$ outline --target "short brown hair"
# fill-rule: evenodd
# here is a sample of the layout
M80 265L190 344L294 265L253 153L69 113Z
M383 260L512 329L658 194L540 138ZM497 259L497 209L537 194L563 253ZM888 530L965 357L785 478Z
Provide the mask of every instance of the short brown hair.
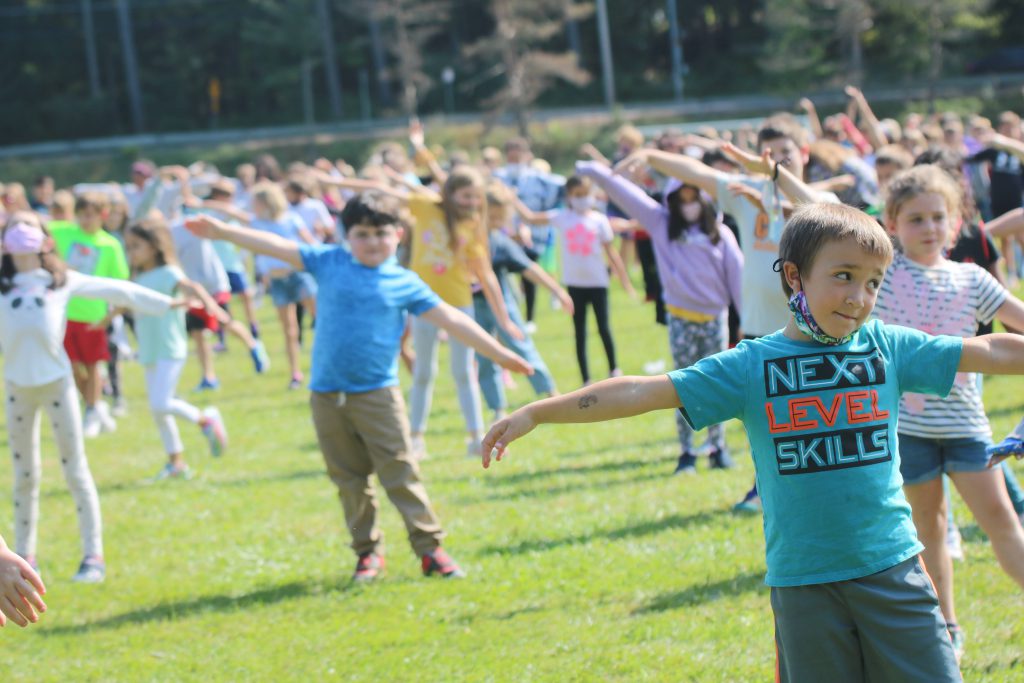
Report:
M101 212L109 208L109 198L104 194L96 192L87 192L77 197L74 209L76 213L86 209L91 209L97 212Z
M865 251L883 258L889 264L893 257L893 245L890 237L878 222L863 212L846 205L829 203L815 203L802 206L793 213L784 230L780 241L778 267L783 289L787 297L793 294L781 265L787 262L793 263L802 274L809 272L819 251L829 242L852 239Z
M914 160L911 154L904 147L894 144L890 144L882 147L877 150L875 156L875 165L892 165L902 170L909 168L913 165Z

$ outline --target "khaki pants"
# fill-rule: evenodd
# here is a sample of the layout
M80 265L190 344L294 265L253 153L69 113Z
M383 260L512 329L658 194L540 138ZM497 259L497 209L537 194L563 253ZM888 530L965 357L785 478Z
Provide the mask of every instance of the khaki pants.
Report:
M356 553L383 552L383 537L376 523L378 505L370 475L376 472L383 488L402 516L414 551L419 557L439 547L444 534L421 481L418 465L412 458L409 425L401 389L395 385L364 393L346 394L312 392L310 400L313 422L329 476L338 489L347 525L353 538L352 547Z

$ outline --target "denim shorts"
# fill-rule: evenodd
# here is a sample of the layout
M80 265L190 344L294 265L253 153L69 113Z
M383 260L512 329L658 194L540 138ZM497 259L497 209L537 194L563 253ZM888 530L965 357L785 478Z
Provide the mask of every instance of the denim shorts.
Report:
M237 272L229 271L227 273L229 284L231 294L240 294L245 293L248 289L248 283L246 275L244 271Z
M293 272L287 277L271 279L269 291L275 307L281 307L300 302L316 295L317 289L316 282L310 274L302 272Z
M943 473L958 472L979 472L987 469L988 457L985 448L991 444L990 439L981 437L957 438L928 438L899 434L900 471L906 485L921 484L936 478Z

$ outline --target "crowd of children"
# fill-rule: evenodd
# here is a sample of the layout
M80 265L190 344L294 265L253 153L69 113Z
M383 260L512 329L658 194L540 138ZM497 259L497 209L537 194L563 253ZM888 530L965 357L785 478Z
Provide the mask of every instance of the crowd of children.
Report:
M112 430L128 409L118 387L127 344L124 326L134 330L151 413L168 459L157 479L189 479L176 417L199 426L215 456L227 449L227 428L216 407L201 409L176 396L192 337L200 367L199 392L218 388L213 349L226 349L225 330L245 345L259 374L270 366L254 315L253 290L268 293L281 322L292 390L305 384L303 333L311 329L310 412L328 475L337 488L357 559L353 579L372 582L385 568L372 474L399 511L424 574L461 578L464 570L442 549L443 530L420 477L440 345L446 340L470 455L482 454L485 467L539 423L601 421L664 408L676 410L679 473L695 473L702 454L713 469L733 467L723 423L735 417L746 427L757 480L736 510L763 512L781 680L821 680L840 672L857 680L957 680L965 641L953 604L953 567L959 536L949 508L949 479L988 537L1004 572L1024 588L1024 494L1003 457L1024 454L1024 426L995 446L982 400L982 374L1024 374L1024 336L991 333L996 319L1010 332L1024 328L1024 305L1008 291L1019 281L1017 241L1024 232L1024 134L1019 116L1005 111L996 122L952 114L879 121L861 91L849 87L850 108L821 121L812 101L800 101L808 126L790 114L771 115L756 132L704 129L700 135L667 132L650 143L630 125L620 130L611 160L587 144L570 177L557 176L520 137L473 154L427 146L422 126L412 123L409 146L384 145L358 174L342 161L281 166L267 155L227 177L205 164L160 168L142 160L132 165L130 184L85 184L58 191L46 177L33 184L31 201L16 182L5 187L0 268L0 316L9 439L15 476L14 553L0 541L0 612L23 626L44 610L35 541L38 510L40 409L49 414L69 488L78 508L83 554L76 581L105 579L98 493L87 464L84 440ZM644 291L666 328L674 369L666 375L622 376L611 329L610 272L633 297L629 269L636 257L644 271ZM571 319L581 389L561 396L533 336L538 284ZM504 388L509 370L525 374L541 400L509 413ZM593 309L610 379L594 383L588 352L587 309ZM412 374L408 411L398 380L399 357ZM232 297L240 298L245 324L230 313ZM694 431L708 427L707 443L697 447ZM488 435L480 393L494 418Z

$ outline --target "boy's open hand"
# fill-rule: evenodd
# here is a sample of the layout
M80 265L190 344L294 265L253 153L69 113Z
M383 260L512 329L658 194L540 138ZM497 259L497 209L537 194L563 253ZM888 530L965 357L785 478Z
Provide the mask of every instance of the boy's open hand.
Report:
M630 154L614 166L613 170L615 173L628 176L634 173L642 167L647 166L650 149L640 148Z
M190 217L185 220L184 224L187 230L197 237L205 239L216 239L218 232L218 222L211 217L203 215Z
M768 175L772 175L772 168L770 156L770 150L765 149L760 156L751 153L741 149L730 143L726 143L721 147L722 152L740 164L750 173Z
M44 584L38 575L25 560L4 546L0 545L0 627L6 626L7 618L22 627L39 620L39 613L45 612L47 608L41 597L46 591Z
M514 440L532 431L536 426L528 411L528 406L514 412L494 425L483 439L481 447L482 464L485 469L489 467L492 459L499 461L505 456L508 445Z
M995 466L1004 460L1012 456L1018 459L1024 458L1024 441L1015 436L1011 435L998 444L993 445L986 448L986 452L989 457L987 465L990 468Z

